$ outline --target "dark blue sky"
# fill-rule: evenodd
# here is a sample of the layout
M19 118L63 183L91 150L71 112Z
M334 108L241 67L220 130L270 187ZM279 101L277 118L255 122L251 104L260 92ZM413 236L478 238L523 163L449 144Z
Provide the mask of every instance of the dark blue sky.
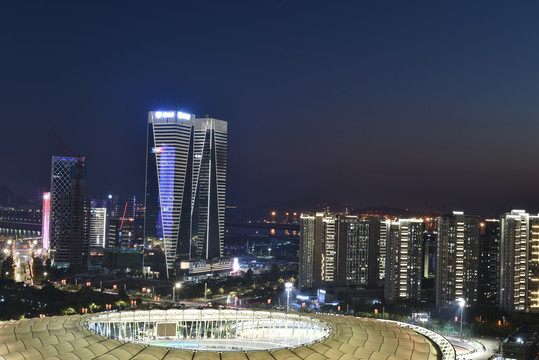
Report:
M329 201L345 201L360 206L383 205L421 209L444 206L492 216L516 206L539 211L538 165L539 97L539 3L499 1L217 1L13 1L0 3L0 135L0 183L29 198L49 186L50 156L57 152L47 139L55 131L72 150L88 157L88 188L95 197L111 192L143 196L147 111L154 109L183 109L201 116L206 114L229 121L229 205L247 205L312 196Z

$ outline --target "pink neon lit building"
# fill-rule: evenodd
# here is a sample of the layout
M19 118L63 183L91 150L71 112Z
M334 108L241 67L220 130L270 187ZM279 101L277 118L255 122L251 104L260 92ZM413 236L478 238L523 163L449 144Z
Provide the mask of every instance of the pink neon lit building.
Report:
M43 195L43 200L42 223L42 232L41 230L42 238L42 243L43 251L46 252L49 250L50 238L49 234L50 228L50 192L44 192Z

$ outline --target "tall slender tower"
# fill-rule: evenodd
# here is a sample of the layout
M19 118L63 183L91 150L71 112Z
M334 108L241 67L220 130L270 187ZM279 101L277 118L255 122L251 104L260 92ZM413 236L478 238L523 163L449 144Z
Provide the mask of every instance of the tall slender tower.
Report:
M227 122L211 118L195 119L194 130L192 185L192 235L191 258L211 259L222 256L224 233L226 174L227 132Z
M178 111L149 111L147 147L144 238L146 246L159 247L163 249L165 254L167 274L175 269L181 260L192 259L211 259L222 255L224 232L227 130L226 121L208 118L196 119L194 115Z
M146 245L162 248L165 254L167 270L172 270L178 257L189 256L190 250L190 222L191 182L190 170L192 165L192 138L194 115L172 111L149 112L148 121L148 128L146 168L145 217L144 234Z
M42 247L44 251L48 253L50 245L50 201L51 193L46 191L43 195L42 221Z
M87 240L85 236L85 197L86 165L84 157L63 157L53 156L51 170L51 184L50 207L51 212L50 223L50 244L51 256L54 260L55 267L70 267L81 271L87 264Z

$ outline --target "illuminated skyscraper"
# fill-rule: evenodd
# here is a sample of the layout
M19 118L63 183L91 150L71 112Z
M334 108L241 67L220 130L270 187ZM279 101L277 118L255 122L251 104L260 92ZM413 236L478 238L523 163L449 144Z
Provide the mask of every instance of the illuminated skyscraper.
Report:
M441 216L438 220L438 228L436 272L436 306L453 305L457 299L462 298L468 303L474 303L478 301L479 261L479 217L468 215L456 211L452 214Z
M56 267L69 267L80 271L87 266L88 259L87 226L87 218L85 210L85 196L86 166L84 157L61 157L53 156L51 171L51 218L50 247Z
M223 256L223 250L225 206L227 137L227 122L210 118L201 118L194 121L192 188L192 237L191 258L211 259Z
M222 245L224 233L227 129L226 121L208 118L197 119L191 114L173 111L157 111L149 113L147 146L144 238L147 245L164 249L167 273L173 271L181 260L193 258L208 259L222 256Z
M501 216L500 223L500 233L501 237L500 246L500 308L509 311L518 311L535 312L539 311L539 215L531 215L522 210L514 210Z

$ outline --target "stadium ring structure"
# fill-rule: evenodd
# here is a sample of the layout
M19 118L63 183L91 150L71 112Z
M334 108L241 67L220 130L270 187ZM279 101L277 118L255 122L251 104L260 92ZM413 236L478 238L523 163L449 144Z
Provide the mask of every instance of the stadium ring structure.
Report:
M441 351L440 345L429 337L422 335L407 327L402 327L397 323L345 316L242 310L182 309L164 310L140 310L26 319L0 322L0 359L8 360L59 359L71 360L86 359L115 360L131 359L144 360L172 359L185 360L318 360L328 359L355 360L359 359L384 360L454 359L454 355Z

